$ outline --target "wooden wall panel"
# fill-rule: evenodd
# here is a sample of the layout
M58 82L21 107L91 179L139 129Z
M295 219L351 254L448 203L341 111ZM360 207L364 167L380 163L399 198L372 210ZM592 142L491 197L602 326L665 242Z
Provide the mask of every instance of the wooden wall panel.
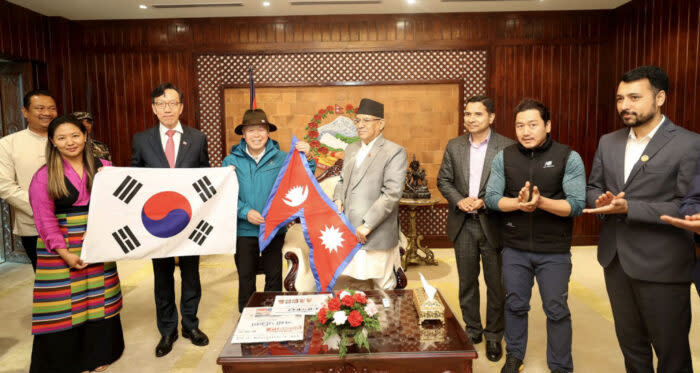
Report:
M420 84L368 86L300 87L256 88L256 98L258 106L266 109L269 121L277 125L278 131L271 134L271 138L279 142L282 149L287 151L293 134L300 139L304 139L306 125L320 109L330 106L351 104L356 107L363 97L371 97L385 104L385 128L383 132L386 138L402 145L406 150L409 162L414 154L428 174L428 186L433 196L443 198L437 189L436 178L447 142L456 134L459 127L459 114L461 85L457 83L445 84ZM249 90L245 88L228 88L224 92L226 147L227 152L234 145L240 143L240 136L235 135L233 130L242 121L242 117L249 104ZM331 115L320 124L330 124L337 116Z
M673 122L700 133L700 92L698 88L700 84L700 3L696 0L678 0L672 1L649 0L645 1L634 1L614 11L614 19L617 26L614 36L607 45L613 52L613 78L602 83L607 91L615 92L619 79L625 71L640 65L654 64L663 67L669 74L671 85L664 111ZM611 128L619 128L623 124L617 119L613 119L609 124ZM613 104L610 117L617 118ZM614 99L608 95L609 100Z
M7 0L0 0L0 56L13 59L28 60L45 61L46 57L48 33L47 26L48 26L47 17L41 15L6 1Z

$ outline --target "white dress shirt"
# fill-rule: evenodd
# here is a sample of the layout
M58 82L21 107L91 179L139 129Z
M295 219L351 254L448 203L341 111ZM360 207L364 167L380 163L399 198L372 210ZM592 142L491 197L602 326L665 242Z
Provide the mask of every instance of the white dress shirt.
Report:
M634 129L632 127L629 132L625 150L624 171L624 182L626 182L634 166L643 154L644 150L659 128L661 123L665 120L665 116L663 114L660 121L647 135L640 139L637 139Z
M178 120L178 124L172 129L177 132L172 136L174 143L174 159L177 160L178 153L180 144L181 136L183 132L183 129L180 122ZM163 151L165 152L166 144L169 137L166 133L170 129L165 126L160 122L159 128Z
M369 153L373 145L376 141L382 135L380 134L368 144L361 142L361 147L357 154L355 164L355 168L359 168L362 163Z

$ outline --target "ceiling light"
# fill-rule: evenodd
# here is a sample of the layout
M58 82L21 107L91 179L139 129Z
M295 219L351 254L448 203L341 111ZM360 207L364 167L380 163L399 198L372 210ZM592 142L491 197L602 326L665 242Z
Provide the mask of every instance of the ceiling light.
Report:
M270 6L270 2L268 1L264 1L262 5L265 7L269 7Z
M146 5L142 4L138 6L140 7L138 8L143 9L147 9L148 7Z
M416 2L416 0L406 0L408 4L415 4Z

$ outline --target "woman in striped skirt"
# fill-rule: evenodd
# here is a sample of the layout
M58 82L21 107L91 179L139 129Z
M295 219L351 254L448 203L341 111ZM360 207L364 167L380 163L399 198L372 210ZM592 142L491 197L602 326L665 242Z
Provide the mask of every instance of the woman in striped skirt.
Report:
M46 154L47 164L38 170L30 184L29 197L40 238L37 244L38 260L33 297L32 332L34 336L30 372L64 372L69 373L104 370L121 356L124 348L123 333L119 315L122 305L120 285L115 263L84 263L79 258L87 221L90 192L95 174L100 167L110 165L108 161L93 158L92 149L86 146L87 132L83 124L72 117L63 116L55 119L49 124Z

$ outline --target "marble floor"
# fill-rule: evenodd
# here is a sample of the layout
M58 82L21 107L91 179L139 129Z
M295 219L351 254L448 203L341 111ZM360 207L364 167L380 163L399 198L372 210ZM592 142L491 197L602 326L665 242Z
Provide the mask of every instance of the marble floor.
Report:
M110 367L107 372L178 372L221 372L215 361L220 351L229 338L239 314L237 310L237 275L233 258L228 256L202 257L200 268L203 294L199 309L200 328L210 336L211 344L203 348L194 346L186 339L180 338L175 344L172 352L164 358L155 358L154 349L160 337L156 329L152 266L149 260L119 262L119 269L124 297L124 308L121 315L125 334L126 348L122 358ZM595 247L574 247L573 252L573 273L571 278L569 302L573 323L573 353L575 372L624 372L623 363L614 332L610 307L605 290L602 270L595 258ZM3 263L0 267L0 372L28 372L32 341L30 332L31 314L31 295L33 272L28 264ZM460 314L457 296L457 278L454 254L450 249L435 250L439 266L410 266L408 272L409 288L419 286L418 272L422 272L441 292L454 312ZM545 318L537 290L535 286L531 303L528 346L524 373L548 373L545 354L546 342ZM690 337L695 371L700 371L700 300L693 287L692 292L693 322ZM481 357L475 362L474 371L478 373L499 372L504 359L495 364L485 359L485 343L476 346ZM262 288L263 278L258 276L258 287ZM485 305L482 301L482 315L485 311ZM481 280L482 294L486 291Z

